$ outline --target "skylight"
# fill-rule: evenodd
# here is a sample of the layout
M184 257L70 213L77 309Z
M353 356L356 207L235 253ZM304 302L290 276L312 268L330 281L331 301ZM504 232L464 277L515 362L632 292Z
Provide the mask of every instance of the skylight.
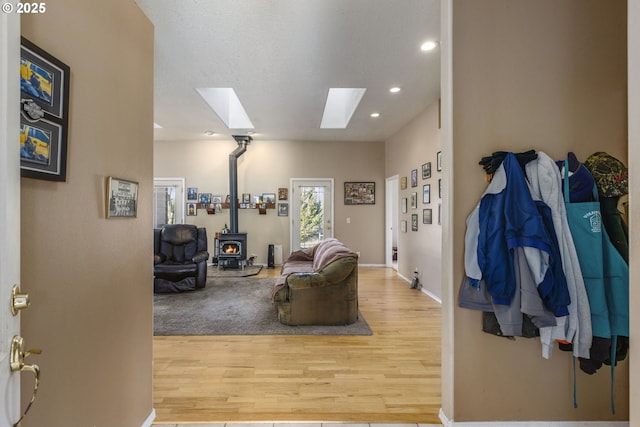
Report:
M232 88L196 88L196 90L209 105L229 129L253 129L254 127L235 92Z
M328 94L320 128L329 129L342 129L346 128L351 118L362 98L367 88L330 88Z

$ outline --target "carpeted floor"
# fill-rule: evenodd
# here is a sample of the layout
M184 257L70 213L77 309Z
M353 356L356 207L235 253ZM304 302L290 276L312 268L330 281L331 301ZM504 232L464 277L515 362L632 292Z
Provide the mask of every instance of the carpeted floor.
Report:
M222 277L208 279L206 287L202 290L175 294L154 294L154 335L159 336L194 335L372 335L372 331L360 313L358 321L352 325L340 326L289 326L281 324L277 319L276 308L268 298L276 278L237 278Z

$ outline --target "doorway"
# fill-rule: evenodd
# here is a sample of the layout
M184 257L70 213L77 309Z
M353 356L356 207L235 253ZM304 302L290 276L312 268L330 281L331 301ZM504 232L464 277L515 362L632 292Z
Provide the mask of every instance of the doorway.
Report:
M385 242L385 265L392 268L397 271L398 269L398 255L397 251L398 245L398 216L399 194L399 175L394 175L386 179L385 220L386 225Z
M159 228L166 224L181 224L185 222L184 214L185 198L184 194L185 178L154 178L153 209L153 218L154 228Z
M309 248L325 238L333 237L333 179L322 179L292 178L290 186L291 198L291 222L290 226L291 250L304 249Z

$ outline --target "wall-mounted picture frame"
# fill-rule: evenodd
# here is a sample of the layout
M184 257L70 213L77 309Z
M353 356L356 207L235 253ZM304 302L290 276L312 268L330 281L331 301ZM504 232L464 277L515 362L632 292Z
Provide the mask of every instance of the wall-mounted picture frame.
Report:
M212 195L211 199L211 203L222 203L222 196L220 195Z
M20 160L21 176L52 181L66 181L67 158L67 147L70 71L70 67L22 36L20 52Z
M418 214L412 214L411 217L411 225L412 231L418 231Z
M202 204L208 204L212 202L212 194L210 193L199 193L198 196L198 202Z
M442 171L442 153L443 152L439 151L437 153L437 171Z
M186 210L186 215L189 216L197 216L197 203L187 203L186 205L187 209Z
M427 209L423 209L423 224L432 224L432 209L430 208L425 208Z
M344 182L344 205L371 205L375 204L375 182Z
M416 209L417 207L417 192L412 192L411 195L411 207L412 209Z
M438 225L441 225L442 211L442 205L440 202L438 205Z
M289 204L287 203L278 203L278 216L288 216L289 206Z
M402 213L407 213L407 198L402 198Z
M250 193L243 193L242 196L242 202L245 203L251 203L251 197Z
M442 179L438 179L438 198L441 199L442 197Z
M197 192L197 188L195 187L188 187L187 192L187 200L198 200Z
M278 200L288 200L288 188L278 188Z
M431 178L431 162L428 162L422 165L422 179L427 179Z
M417 169L413 169L411 172L411 187L417 187L418 183L417 174Z
M263 193L262 196L262 202L268 204L275 204L276 200L276 194L274 193Z
M133 218L137 217L138 182L126 180L109 176L106 183L106 218L124 217Z
M430 202L430 184L427 184L423 185L423 204L429 204Z
M407 177L405 176L400 178L400 189L403 190L407 188Z
M407 232L407 221L405 220L401 220L400 222L400 226L401 232Z

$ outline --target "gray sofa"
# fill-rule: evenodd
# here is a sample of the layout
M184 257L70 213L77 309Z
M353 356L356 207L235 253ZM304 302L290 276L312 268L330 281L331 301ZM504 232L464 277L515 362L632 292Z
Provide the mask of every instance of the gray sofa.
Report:
M336 239L329 238L306 250L295 251L284 263L272 293L272 300L276 306L279 322L288 325L345 325L355 323L358 317L358 255Z

